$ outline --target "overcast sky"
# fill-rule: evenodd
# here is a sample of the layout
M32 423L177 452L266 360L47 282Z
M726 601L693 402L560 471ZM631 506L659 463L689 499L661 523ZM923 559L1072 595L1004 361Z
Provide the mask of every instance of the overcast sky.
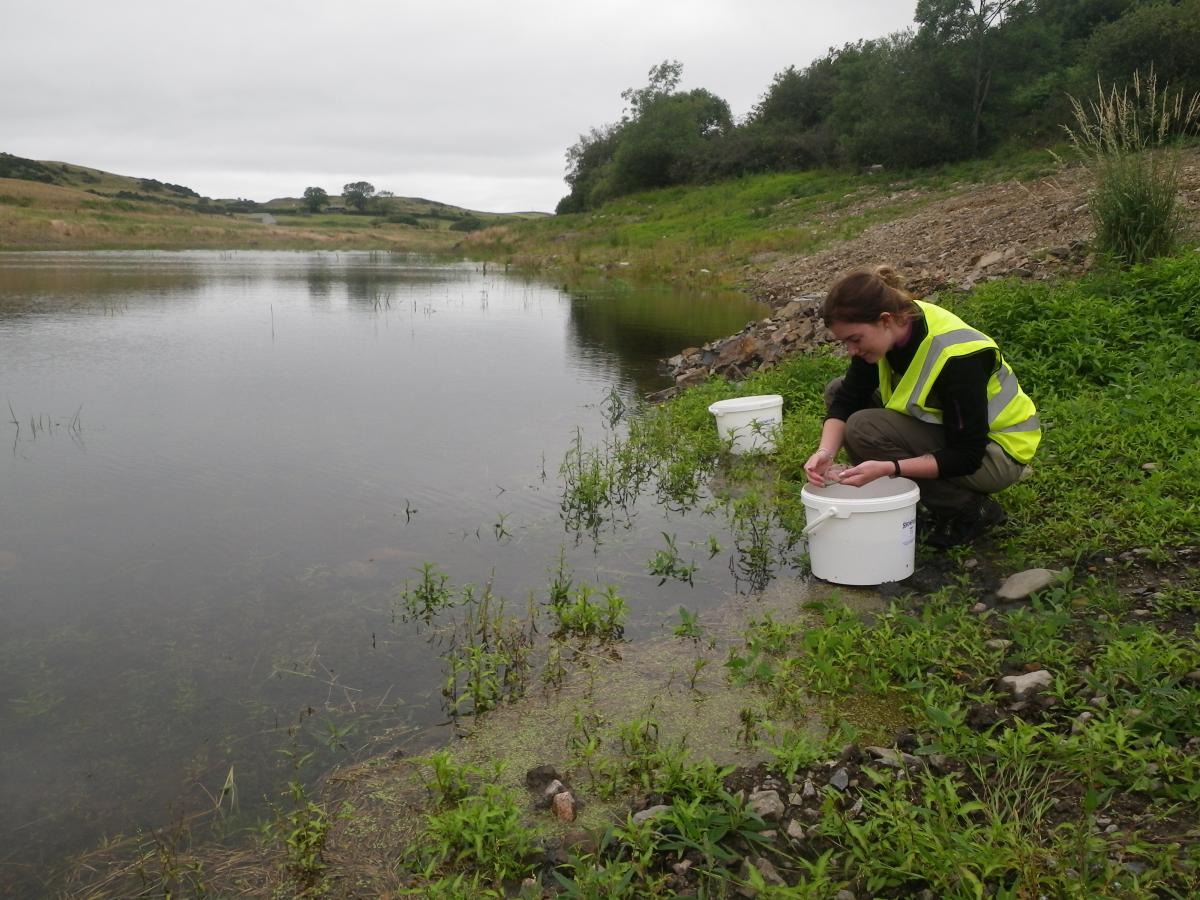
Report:
M909 27L917 0L422 0L344 0L330 4L307 0L59 0L0 0L0 151L183 184L214 198L297 196L314 184L336 195L347 181L367 180L377 188L485 211L550 210L564 193L564 151L589 129L620 118L622 89L646 84L649 67L667 58L684 63L682 89L704 87L728 101L736 117L746 114L782 68L806 65L831 47Z

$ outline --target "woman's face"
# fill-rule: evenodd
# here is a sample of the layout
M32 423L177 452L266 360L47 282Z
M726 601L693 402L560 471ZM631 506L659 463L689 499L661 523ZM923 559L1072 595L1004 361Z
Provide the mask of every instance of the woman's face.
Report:
M883 313L879 320L871 323L834 322L829 328L836 339L841 342L851 356L860 358L870 364L876 364L894 345L900 334L906 331L906 326L898 326L895 317L889 313Z

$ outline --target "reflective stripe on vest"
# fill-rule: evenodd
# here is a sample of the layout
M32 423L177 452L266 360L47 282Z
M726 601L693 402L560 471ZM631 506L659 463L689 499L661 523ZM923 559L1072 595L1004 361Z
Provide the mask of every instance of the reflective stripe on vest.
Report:
M928 404L928 394L947 360L972 354L986 349L995 351L999 364L989 379L987 388L989 436L1017 461L1028 462L1033 456L1041 437L1041 426L1032 402L1021 389L1015 375L1002 357L995 342L985 334L968 326L951 312L919 300L929 330L908 368L896 385L892 385L892 372L885 356L878 363L881 395L885 407L933 424L943 424L943 411Z

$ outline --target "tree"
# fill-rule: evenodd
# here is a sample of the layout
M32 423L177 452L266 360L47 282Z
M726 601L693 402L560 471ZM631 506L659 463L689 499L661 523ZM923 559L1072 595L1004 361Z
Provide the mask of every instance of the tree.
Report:
M732 126L732 117L727 102L704 89L696 89L690 92L659 95L642 105L639 116L625 127L613 158L613 190L619 194L688 182L693 179L705 154L714 139L726 133Z
M326 191L319 187L312 186L305 189L303 193L303 206L309 213L319 213L323 208L329 204L329 197Z
M1013 7L1023 0L919 0L916 10L916 17L922 37L928 39L927 47L962 48L967 54L971 93L969 153L977 156L980 140L980 128L984 110L991 87L993 64L992 35Z
M619 95L628 105L622 118L626 120L637 120L652 102L673 93L682 77L682 63L677 60L665 60L661 63L653 66L649 69L647 86L639 89L628 88Z
M635 191L681 183L695 179L703 169L704 159L715 139L732 130L732 117L727 102L706 90L698 88L689 92L675 92L682 74L681 62L668 60L650 68L646 87L625 89L620 96L628 103L620 122L592 130L568 150L566 180L572 191L555 207L558 213L578 212L593 207L610 198Z
M570 188L569 194L561 199L555 213L564 214L583 211L593 205L593 200L611 165L618 143L622 126L611 124L598 128L592 128L588 134L584 135L566 151L567 170L565 180Z
M792 65L776 74L768 90L750 113L749 124L786 125L802 129L812 128L824 121L831 112L838 85L835 54L831 52L825 57L815 61L801 72Z
M362 181L345 184L343 188L343 198L346 204L360 212L364 212L375 195L375 187L369 183Z
M1183 0L1177 4L1157 3L1131 7L1120 19L1100 26L1092 34L1083 57L1088 80L1097 79L1104 85L1126 81L1132 71L1140 69L1145 76L1152 69L1160 85L1182 92L1184 102L1200 89L1200 53L1196 50L1200 39L1200 0ZM1095 88L1094 82L1087 87Z

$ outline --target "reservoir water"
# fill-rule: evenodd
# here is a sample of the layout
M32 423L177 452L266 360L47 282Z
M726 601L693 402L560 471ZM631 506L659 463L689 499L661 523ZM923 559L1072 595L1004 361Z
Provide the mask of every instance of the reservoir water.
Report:
M655 374L656 359L733 331L767 311L739 296L639 289L619 283L573 290L470 263L444 263L384 253L101 252L0 254L0 847L0 893L27 893L69 853L212 806L228 783L236 784L239 822L252 824L306 760L306 773L371 750L376 736L416 749L445 739L440 649L396 616L396 592L431 562L460 583L485 584L519 603L543 590L560 553L581 582L619 585L630 606L630 635L655 633L677 618L675 607L712 605L731 589L728 560L698 552L695 584L659 583L645 568L666 529L691 557L717 526L651 509L598 544L564 532L557 470L578 428L598 441L615 398L626 404L665 384Z

